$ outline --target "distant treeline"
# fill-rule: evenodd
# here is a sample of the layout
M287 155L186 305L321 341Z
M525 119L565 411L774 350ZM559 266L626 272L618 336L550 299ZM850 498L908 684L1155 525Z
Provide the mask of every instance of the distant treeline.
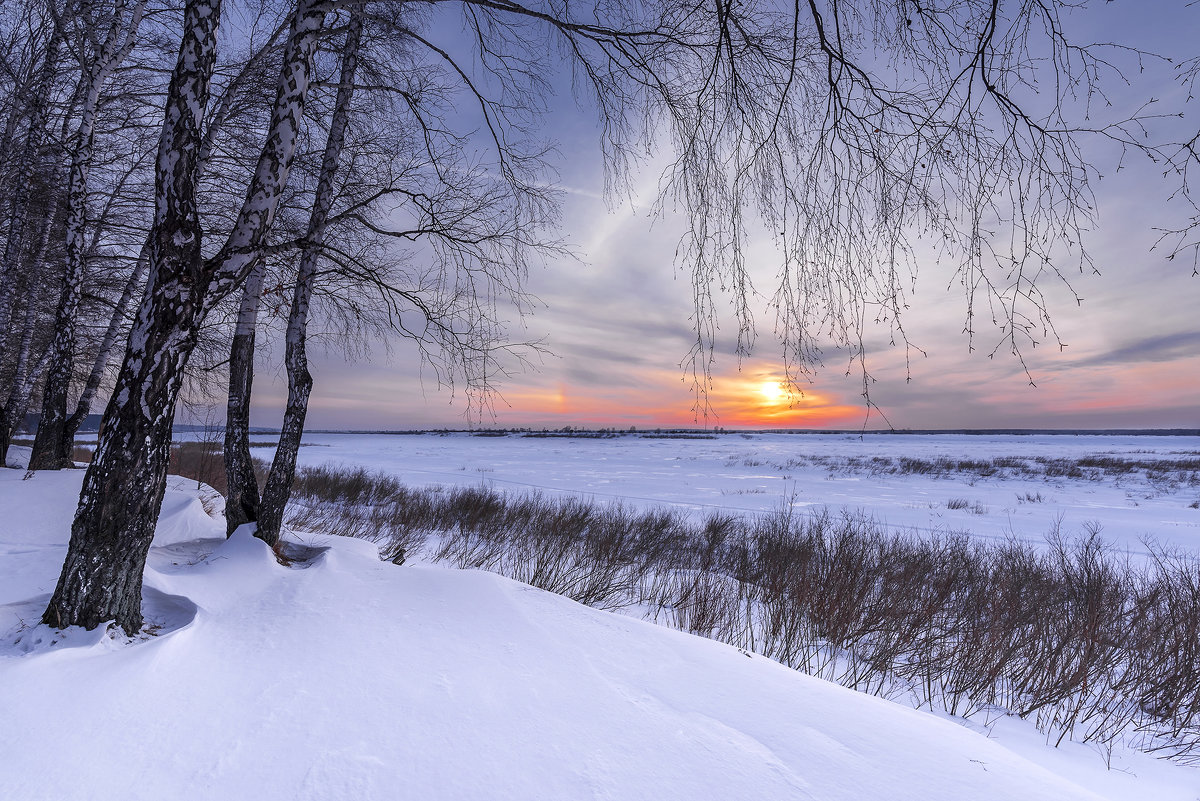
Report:
M866 430L834 429L740 429L718 427L710 428L625 428L605 427L593 428L566 426L557 429L524 427L455 429L443 428L384 430L310 429L305 433L314 434L353 435L450 435L455 434L488 437L506 436L588 438L614 438L624 436L647 438L711 439L721 435L745 435L764 434L789 435L892 435L1039 436L1160 436L1200 437L1200 429L891 429ZM179 424L174 427L175 433L194 433L212 430L212 426ZM80 431L95 431L100 416L92 415ZM278 429L252 428L251 433L269 435L279 433ZM36 416L31 414L32 426L36 427ZM224 430L218 424L216 431Z

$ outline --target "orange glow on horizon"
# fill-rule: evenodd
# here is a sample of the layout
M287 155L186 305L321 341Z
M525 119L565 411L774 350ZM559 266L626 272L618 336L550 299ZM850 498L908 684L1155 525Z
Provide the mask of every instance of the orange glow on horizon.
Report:
M645 377L645 383L637 387L582 387L563 382L504 395L509 410L496 420L496 424L525 425L557 428L566 425L594 428L663 427L691 428L700 427L749 428L835 428L860 425L865 411L863 406L839 403L838 399L808 388L799 391L782 380L780 374L771 370L747 371L730 376L715 376L707 396L710 415L698 414L695 395L680 386L679 374L666 371Z
M710 401L719 418L719 424L725 427L745 427L750 428L833 427L855 423L864 412L861 408L837 403L834 399L811 389L798 390L776 374L767 372L715 380L710 396Z

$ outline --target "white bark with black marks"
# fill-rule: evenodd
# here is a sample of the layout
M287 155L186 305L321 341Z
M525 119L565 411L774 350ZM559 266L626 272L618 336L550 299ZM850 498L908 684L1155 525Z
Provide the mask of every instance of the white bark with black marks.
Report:
M0 255L0 333L11 330L12 317L17 301L18 274L25 243L30 213L30 187L40 162L40 153L47 130L51 89L58 74L58 60L64 37L61 14L55 13L51 36L46 45L42 61L30 91L23 115L27 118L25 139L19 158L17 189L8 210L5 245ZM0 337L0 363L4 362L8 346L6 337Z
M221 8L220 0L188 0L184 12L183 38L168 92L156 167L155 219L151 237L147 286L129 340L129 346L103 420L97 450L85 476L66 562L42 621L57 627L76 625L92 628L113 620L129 634L141 629L141 576L164 493L174 413L187 362L195 347L200 324L215 304L245 279L268 232L288 178L313 57L325 12L308 0L297 3L267 139L232 236L214 259L203 260L196 194L196 180L202 143L201 124L208 104Z
M205 285L195 190L195 169L202 122L215 59L220 0L188 0L184 14L183 33L177 63L169 86L156 166L155 220L151 236L148 282L129 340L129 347L104 416L98 447L86 473L66 560L54 593L42 618L45 623L59 627L78 625L91 628L113 621L131 634L142 626L141 597L142 572L163 497L175 406L182 379L182 370L195 343Z
M229 361L229 381L223 454L227 484L225 513L228 535L242 524L258 521L259 494L257 480L254 471L249 436L249 413L253 379L255 332L265 274L265 262L259 261L245 283L231 346Z
M227 242L211 263L215 264L212 299L223 297L236 285L228 277L249 275L244 290L230 356L230 375L224 448L228 490L226 508L227 534L239 525L257 520L259 495L249 444L249 407L253 375L254 334L264 277L260 249L274 216L288 174L279 167L292 164L305 100L310 82L309 66L326 16L324 4L302 0L294 17L275 104L270 135L261 154L251 186Z
M324 0L299 0L292 19L269 130L247 193L232 230L222 248L206 265L212 279L205 310L209 310L244 282L261 257L261 249L272 226L281 196L286 186L300 133L304 104L310 86L312 61L323 27L328 5Z
M35 362L33 348L38 321L38 305L31 300L38 293L43 275L32 275L28 294L31 299L26 305L11 387L0 410L0 467L5 464L13 435L24 420L33 387L49 362L49 350L45 351Z
M67 433L67 405L76 352L76 324L85 278L87 241L87 208L88 180L93 158L96 122L103 90L112 74L128 55L135 43L147 0L134 0L131 8L126 0L116 0L108 32L81 78L81 103L79 124L71 143L66 216L66 260L62 290L56 313L50 366L43 395L42 413L29 464L30 469L58 469L71 466L71 442L74 432Z
M285 362L288 379L288 397L279 440L258 510L257 536L272 545L278 541L284 512L293 484L296 462L313 382L307 363L306 348L308 313L316 280L320 249L325 237L329 215L334 199L334 183L341 160L353 97L362 31L362 16L352 12L343 48L338 92L322 159L321 169L293 294L286 336Z

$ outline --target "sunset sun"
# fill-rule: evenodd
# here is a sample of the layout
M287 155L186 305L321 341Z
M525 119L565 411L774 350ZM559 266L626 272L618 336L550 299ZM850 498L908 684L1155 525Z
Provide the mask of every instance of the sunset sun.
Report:
M766 403L774 405L783 402L787 396L786 390L781 382L777 381L765 381L759 386L759 391Z

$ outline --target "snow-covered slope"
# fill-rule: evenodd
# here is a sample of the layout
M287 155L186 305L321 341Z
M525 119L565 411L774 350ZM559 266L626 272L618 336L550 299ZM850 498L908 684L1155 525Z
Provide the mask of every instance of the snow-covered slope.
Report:
M0 469L0 798L7 799L670 799L957 799L1193 798L1195 772L1175 767L1153 778L1104 773L1100 758L1069 779L955 723L827 684L726 646L582 606L490 574L382 563L369 543L331 538L310 543L304 561L282 567L262 544L241 532L229 541L183 481L172 484L146 575L148 620L157 632L131 640L98 632L58 634L35 623L58 575L81 471L22 478L22 471Z

